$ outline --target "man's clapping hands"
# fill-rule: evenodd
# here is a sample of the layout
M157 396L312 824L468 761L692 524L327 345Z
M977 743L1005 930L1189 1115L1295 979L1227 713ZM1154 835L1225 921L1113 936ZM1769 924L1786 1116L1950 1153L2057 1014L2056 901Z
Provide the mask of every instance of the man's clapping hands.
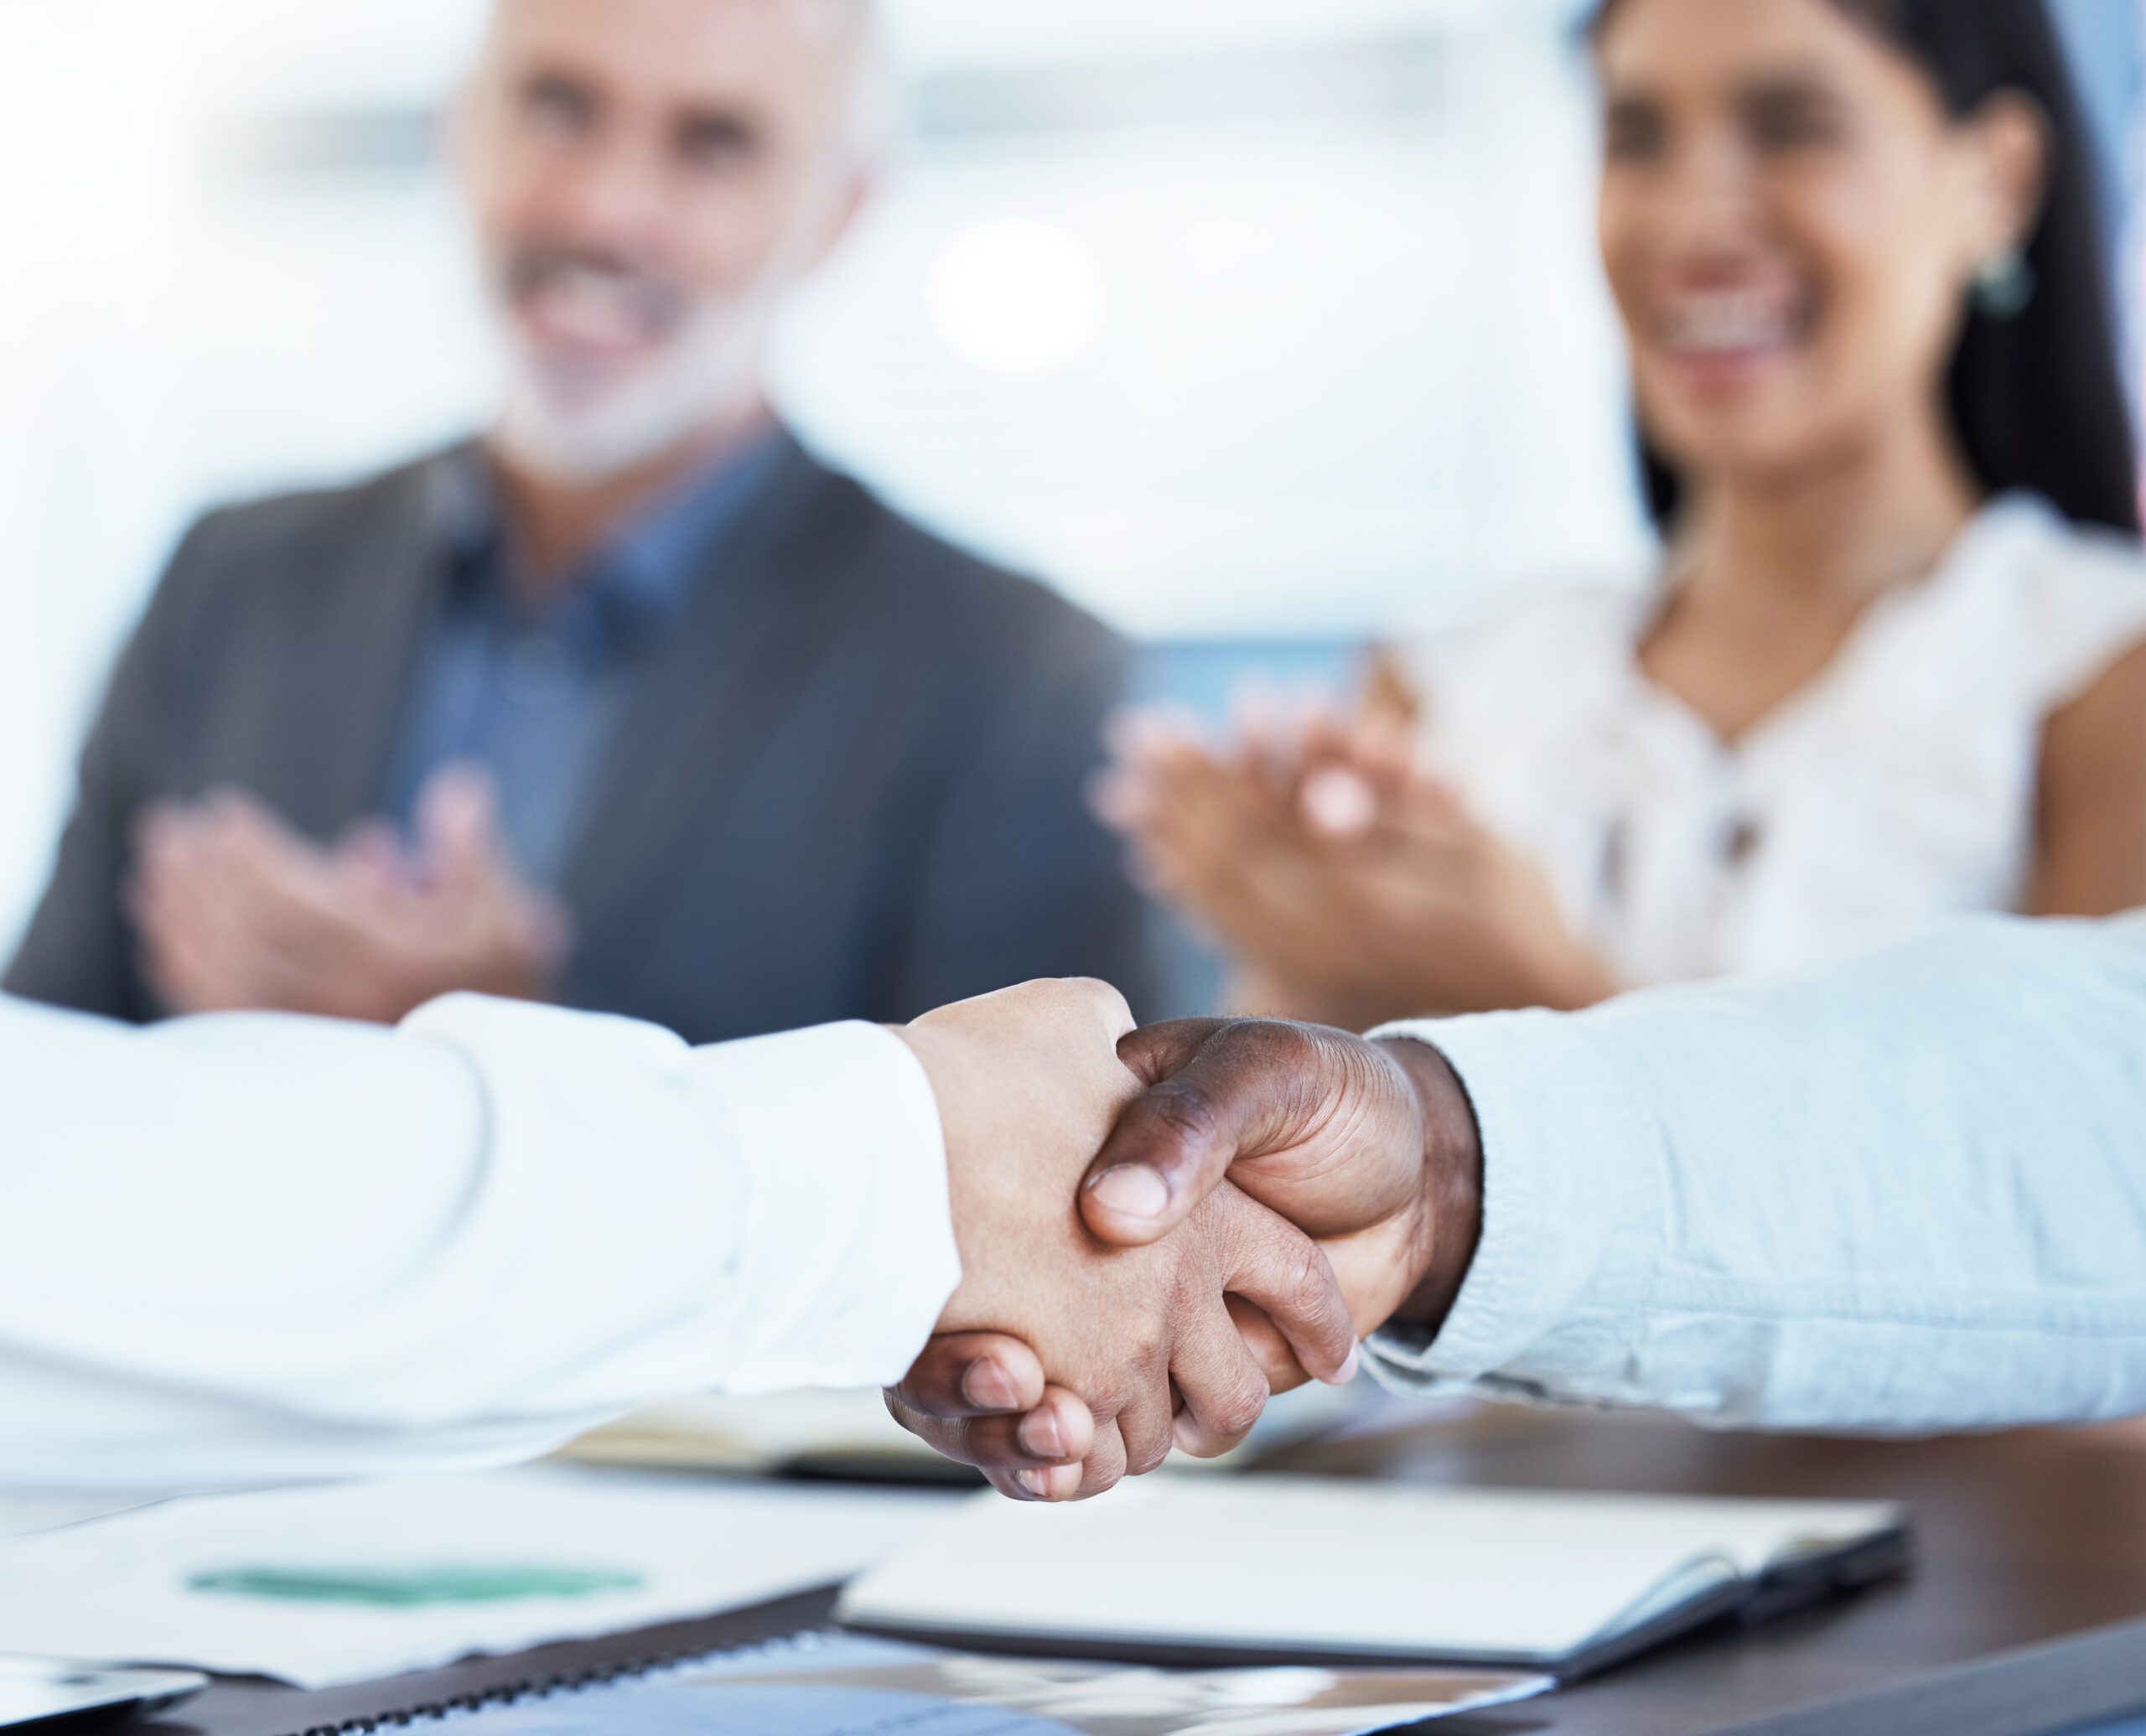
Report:
M168 1008L181 1013L276 1010L390 1024L437 997L462 990L521 999L548 999L568 951L569 921L557 901L526 883L513 863L501 833L496 794L488 775L475 767L450 766L434 776L419 797L412 837L406 842L383 822L363 827L331 847L308 841L249 796L225 791L197 803L162 805L143 816L127 904L138 935L144 974Z
M1120 998L1096 984L1039 983L933 1015L904 1033L930 1074L946 1125L953 1210L966 1277L931 1345L888 1402L897 1418L947 1455L978 1467L1003 1492L1030 1500L1084 1498L1160 1464L1173 1443L1198 1455L1221 1453L1243 1438L1273 1391L1353 1375L1355 1338L1398 1318L1433 1324L1452 1306L1480 1231L1480 1161L1473 1112L1438 1051L1414 1042L1372 1044L1335 1030L1263 1021L1191 1021L1136 1031Z

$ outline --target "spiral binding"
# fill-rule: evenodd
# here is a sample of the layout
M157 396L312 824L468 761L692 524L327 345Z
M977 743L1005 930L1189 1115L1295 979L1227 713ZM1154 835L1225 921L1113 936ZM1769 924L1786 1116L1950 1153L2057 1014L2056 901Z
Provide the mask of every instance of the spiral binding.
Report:
M382 1714L308 1727L289 1736L380 1736L378 1733L447 1723L491 1710L539 1701L600 1691L630 1681L639 1684L687 1674L719 1664L779 1661L793 1655L812 1652L837 1636L830 1630L812 1630L715 1650L651 1654L598 1668L536 1678Z

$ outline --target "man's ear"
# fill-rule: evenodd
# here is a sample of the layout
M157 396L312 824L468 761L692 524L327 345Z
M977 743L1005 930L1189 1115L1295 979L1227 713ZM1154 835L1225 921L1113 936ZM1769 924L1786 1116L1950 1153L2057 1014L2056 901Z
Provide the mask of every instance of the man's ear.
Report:
M1976 186L1972 238L1977 265L2013 250L2024 250L2036 233L2047 198L2054 148L2054 130L2045 110L2032 96L2009 89L1988 97L1965 123L1974 158Z

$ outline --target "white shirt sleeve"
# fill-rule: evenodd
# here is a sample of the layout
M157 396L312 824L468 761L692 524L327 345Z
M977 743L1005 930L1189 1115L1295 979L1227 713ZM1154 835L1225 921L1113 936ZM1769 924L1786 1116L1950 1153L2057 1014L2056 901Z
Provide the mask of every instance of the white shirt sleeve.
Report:
M1452 1314L1434 1340L1388 1332L1371 1346L1375 1371L1404 1389L1462 1385L1553 1401L1667 1407L1718 1425L1909 1433L2098 1419L2146 1412L2146 919L2102 925L1980 920L1810 981L1654 992L1571 1018L1532 1013L1394 1028L1440 1049L1465 1085L1481 1127L1485 1187L1480 1249Z
M902 1376L959 1279L936 1107L922 1069L900 1039L873 1026L848 1025L701 1050L634 1022L461 996L422 1010L396 1033L267 1015L188 1020L142 1031L0 999L0 1487L60 1490L188 1490L488 1463L542 1452L644 1400L696 1392L880 1385Z

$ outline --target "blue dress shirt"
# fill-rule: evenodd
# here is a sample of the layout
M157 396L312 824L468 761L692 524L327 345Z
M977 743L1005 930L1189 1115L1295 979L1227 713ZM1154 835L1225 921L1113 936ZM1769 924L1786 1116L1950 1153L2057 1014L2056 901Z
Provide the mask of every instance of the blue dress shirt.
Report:
M449 763L474 763L489 769L498 785L503 833L520 868L535 884L557 889L595 797L607 749L640 675L670 626L691 605L715 555L775 469L786 438L776 433L699 473L645 510L608 541L545 606L533 607L518 581L520 557L489 462L474 447L452 455L438 469L448 544L447 581L419 655L385 795L386 814L407 827L426 781Z

